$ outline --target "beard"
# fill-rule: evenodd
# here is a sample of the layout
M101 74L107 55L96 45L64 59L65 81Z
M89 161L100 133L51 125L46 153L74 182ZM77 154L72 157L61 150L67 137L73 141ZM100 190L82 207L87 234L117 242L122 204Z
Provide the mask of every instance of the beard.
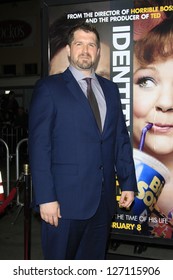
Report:
M87 70L93 68L94 64L94 63L89 55L85 56L87 55L83 56L85 55L80 55L76 61L73 61L74 66L75 65L80 69Z
M93 63L90 61L86 61L82 60L84 61L77 61L76 65L80 68L83 69L91 69L93 67Z

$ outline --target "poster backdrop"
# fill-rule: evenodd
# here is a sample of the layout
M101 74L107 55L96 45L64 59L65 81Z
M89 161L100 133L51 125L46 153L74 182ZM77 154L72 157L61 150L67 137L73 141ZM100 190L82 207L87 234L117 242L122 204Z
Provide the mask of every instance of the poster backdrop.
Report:
M131 236L151 237L155 240L171 240L173 236L173 117L173 0L153 1L142 0L138 1L128 0L124 1L117 1L96 2L81 4L59 5L57 1L48 7L49 23L49 75L64 71L68 65L68 61L65 49L67 42L67 34L69 29L78 22L84 20L95 25L100 33L101 41L101 58L96 69L97 73L117 83L119 87L124 116L132 141L138 187L138 193L133 204L130 209L119 208L118 203L121 191L117 177L116 190L116 202L115 213L112 224L112 231Z

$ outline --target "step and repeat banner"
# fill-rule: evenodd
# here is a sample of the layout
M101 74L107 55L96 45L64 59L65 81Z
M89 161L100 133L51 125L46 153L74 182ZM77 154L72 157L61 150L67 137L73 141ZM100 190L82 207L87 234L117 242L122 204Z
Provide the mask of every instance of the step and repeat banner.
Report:
M45 8L48 14L48 49L49 75L64 71L69 64L65 49L69 29L80 21L84 21L94 24L100 33L101 43L101 57L96 69L97 73L117 83L119 87L124 116L132 141L138 188L138 193L133 204L130 209L120 208L118 204L121 192L117 177L115 204L115 213L112 224L112 233L134 238L152 238L153 242L163 242L173 243L173 118L173 0L154 1L140 0L136 1L128 0L105 1L86 3L75 3L66 5L54 0L46 3Z

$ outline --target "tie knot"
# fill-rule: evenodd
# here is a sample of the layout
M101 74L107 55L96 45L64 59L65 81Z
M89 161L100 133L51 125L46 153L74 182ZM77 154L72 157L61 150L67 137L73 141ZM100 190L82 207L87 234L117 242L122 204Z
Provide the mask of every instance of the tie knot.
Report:
M89 87L91 87L91 78L87 77L89 78L84 78L84 79Z

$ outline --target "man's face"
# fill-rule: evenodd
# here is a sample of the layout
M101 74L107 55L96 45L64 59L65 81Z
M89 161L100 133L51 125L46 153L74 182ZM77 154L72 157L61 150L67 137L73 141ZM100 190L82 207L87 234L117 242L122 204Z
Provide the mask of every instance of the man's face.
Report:
M110 79L110 48L108 44L101 42L100 45L101 45L100 52L100 57L96 66L95 72L99 75L104 77L108 79ZM49 68L49 74L51 75L64 72L67 68L69 65L69 60L67 55L67 51L66 47L64 47L55 54L54 57L51 58Z
M99 55L100 50L97 45L97 40L96 35L92 32L86 32L82 30L78 30L74 32L74 38L70 46L68 44L67 47L67 51L71 65L78 69L79 70L83 71L87 71L93 69Z

